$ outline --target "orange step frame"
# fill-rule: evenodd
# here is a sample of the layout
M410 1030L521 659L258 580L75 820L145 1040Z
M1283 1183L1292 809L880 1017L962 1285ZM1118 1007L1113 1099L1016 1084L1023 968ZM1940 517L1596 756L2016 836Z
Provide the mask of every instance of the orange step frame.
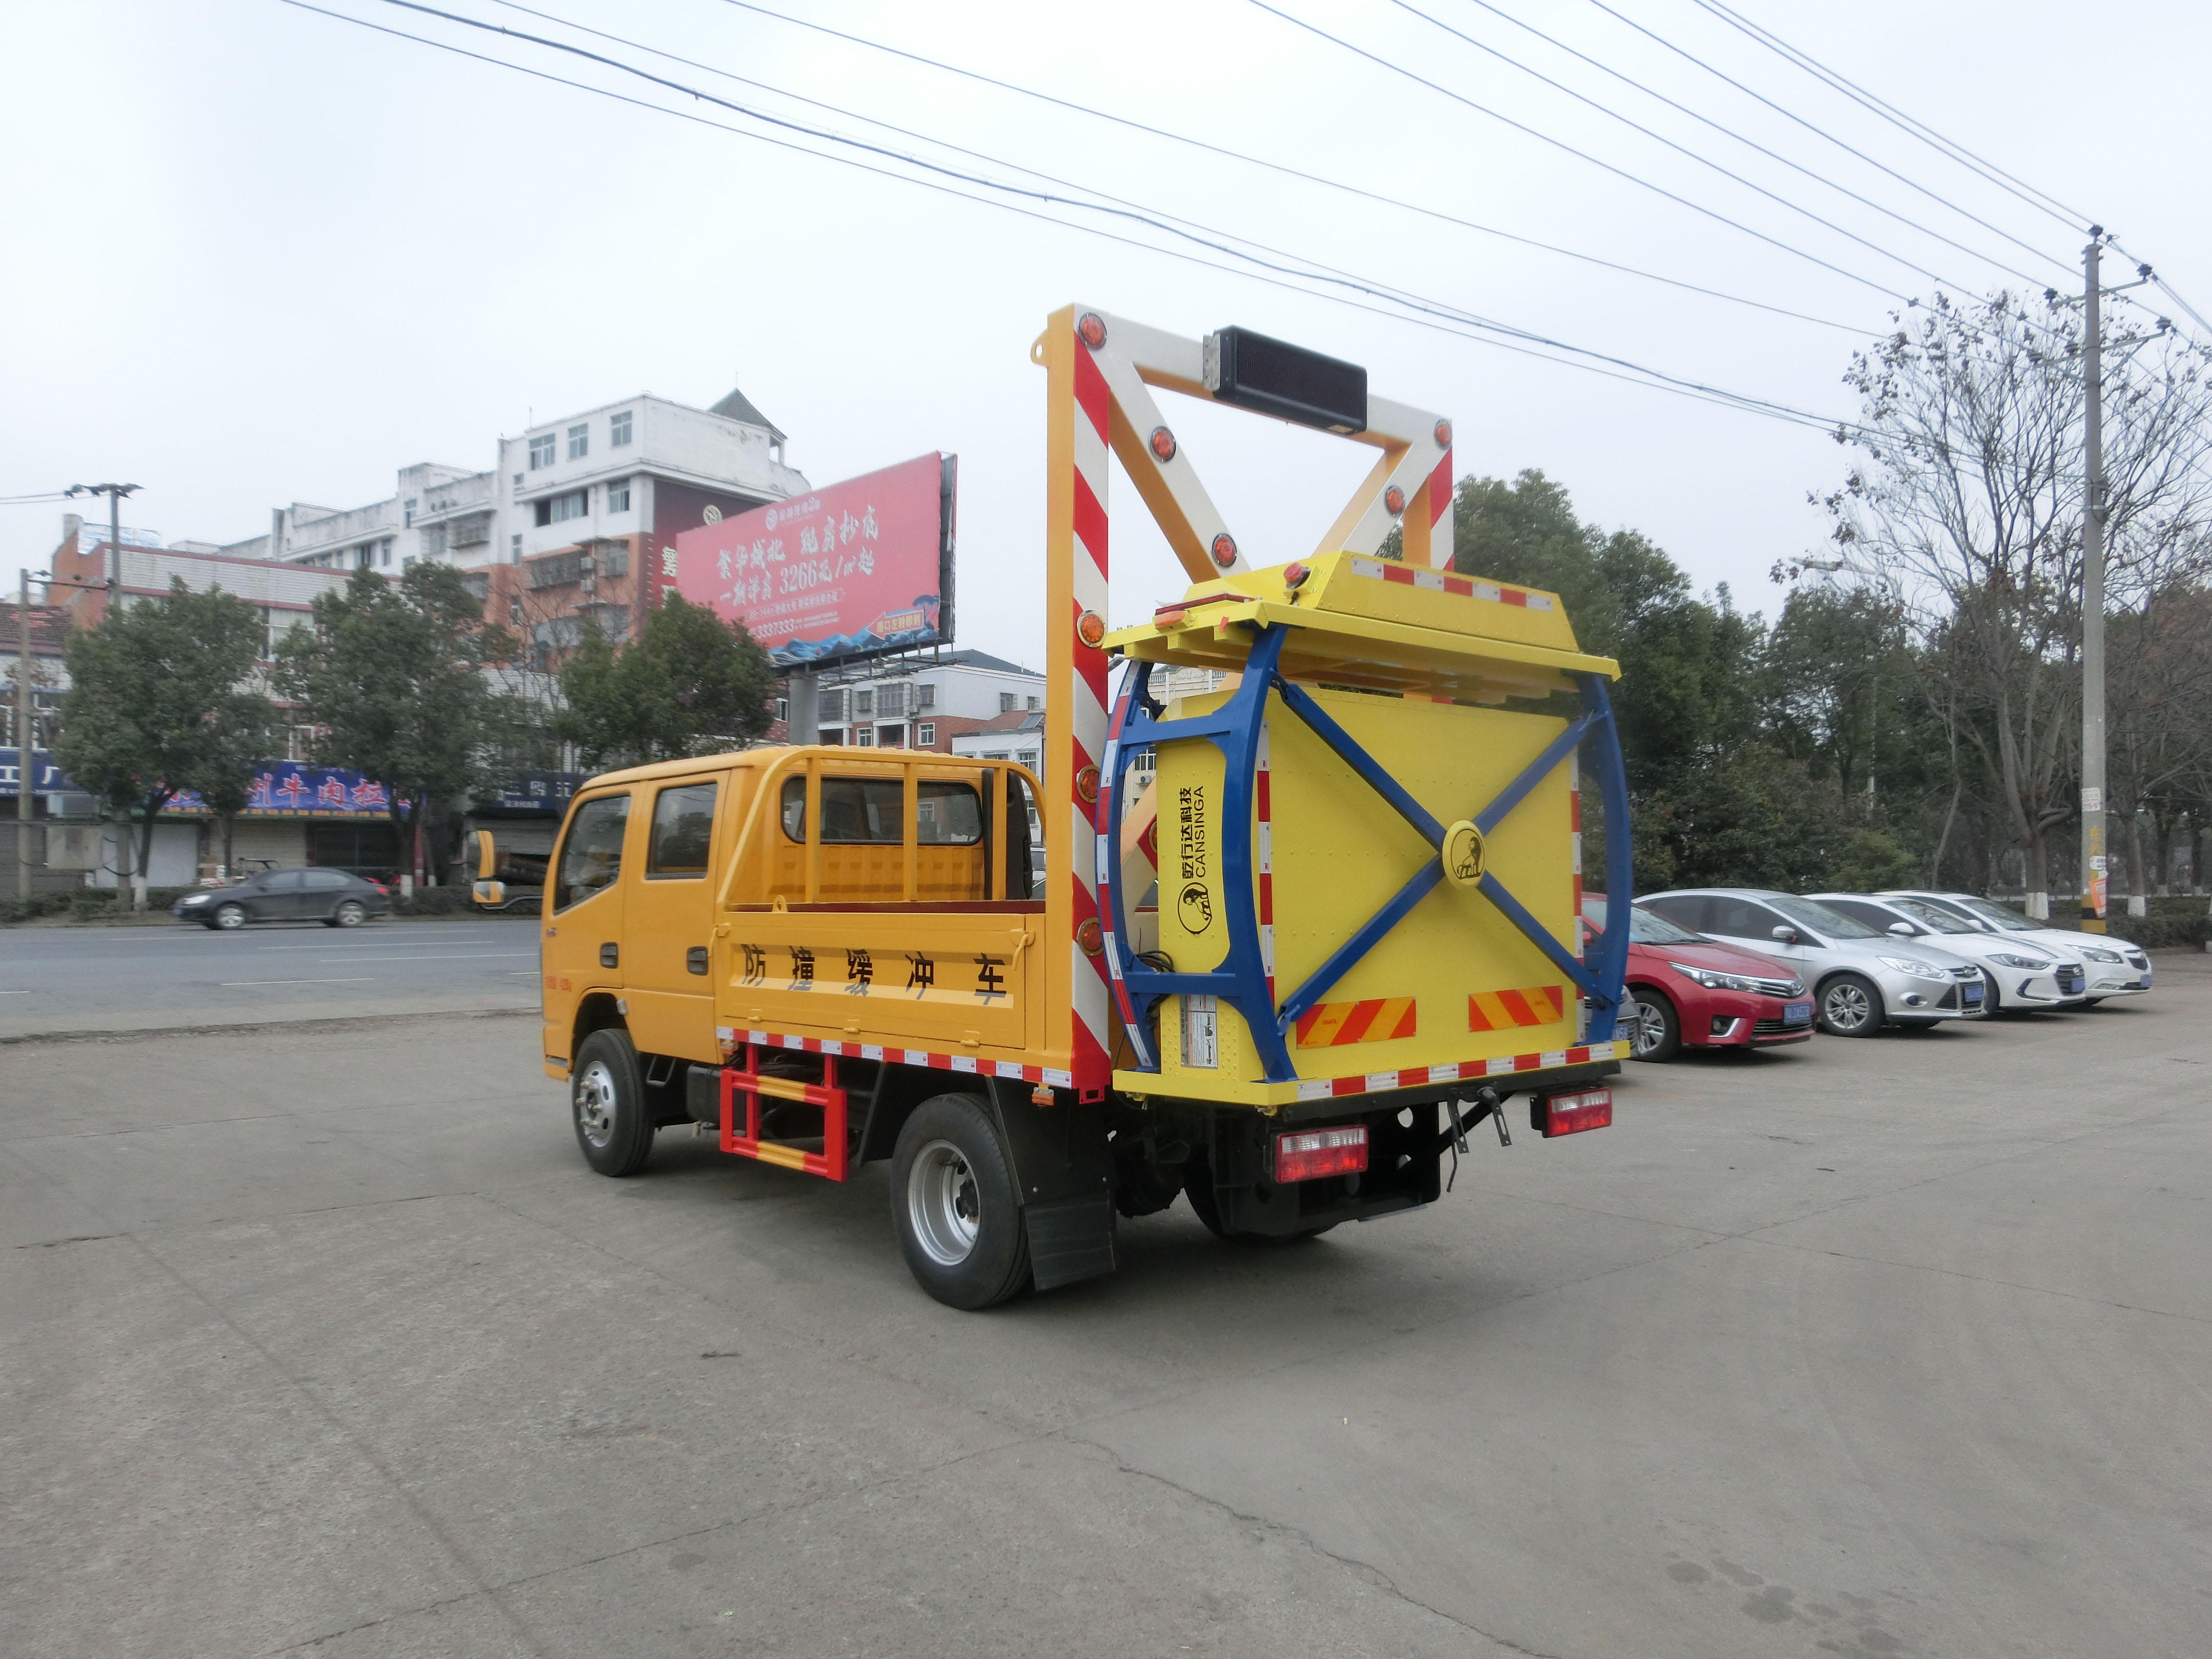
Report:
M847 1091L837 1084L836 1056L823 1054L823 1078L818 1085L763 1074L759 1070L761 1045L745 1043L744 1066L724 1065L720 1073L720 1151L842 1182L848 1177ZM760 1138L763 1096L815 1105L823 1110L823 1150L818 1154ZM744 1096L743 1133L739 1133L738 1097Z

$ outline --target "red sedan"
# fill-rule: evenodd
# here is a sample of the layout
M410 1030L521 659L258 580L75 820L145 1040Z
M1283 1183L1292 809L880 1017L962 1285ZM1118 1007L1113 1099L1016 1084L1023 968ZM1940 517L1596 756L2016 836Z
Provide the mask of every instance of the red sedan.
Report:
M1673 1058L1682 1047L1745 1048L1808 1041L1813 1032L1812 1002L1804 983L1787 963L1705 939L1640 906L1632 906L1626 981L1635 1008L1625 1011L1622 1028L1638 1060L1662 1060ZM1591 935L1605 927L1607 901L1603 896L1584 895L1585 927Z

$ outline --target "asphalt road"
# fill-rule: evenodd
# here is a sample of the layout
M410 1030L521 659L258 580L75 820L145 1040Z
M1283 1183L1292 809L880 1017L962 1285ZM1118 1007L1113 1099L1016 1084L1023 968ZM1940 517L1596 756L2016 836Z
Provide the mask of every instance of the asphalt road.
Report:
M842 1187L719 1156L672 1132L637 1180L589 1175L520 1017L18 1044L0 1060L0 1649L12 1656L898 1655L1850 1656L2175 1656L2203 1652L2212 1602L2212 963L2168 957L2146 1005L1631 1071L1614 1128L1555 1143L1477 1138L1452 1195L1428 1211L1279 1251L1222 1246L1178 1207L1126 1226L1121 1273L976 1316L940 1309L912 1287L890 1239L880 1165Z
M387 917L343 931L314 922L259 924L227 933L195 925L0 928L0 1038L45 1032L129 1030L453 1009L537 1006L538 944L534 918L399 921Z

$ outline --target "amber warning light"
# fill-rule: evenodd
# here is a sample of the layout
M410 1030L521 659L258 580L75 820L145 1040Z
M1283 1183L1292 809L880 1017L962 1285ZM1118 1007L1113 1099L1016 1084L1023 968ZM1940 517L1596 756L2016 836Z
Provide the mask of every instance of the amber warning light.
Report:
M1275 1139L1275 1182L1283 1185L1328 1176L1364 1172L1368 1164L1368 1134L1364 1123L1280 1133Z

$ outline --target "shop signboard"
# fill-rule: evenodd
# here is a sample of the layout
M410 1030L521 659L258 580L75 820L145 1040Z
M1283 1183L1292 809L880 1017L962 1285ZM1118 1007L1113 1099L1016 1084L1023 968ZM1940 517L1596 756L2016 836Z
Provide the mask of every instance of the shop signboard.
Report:
M729 621L741 622L781 668L821 666L949 642L952 636L952 592L957 458L935 453L678 532L659 551L654 578L661 592L674 591Z
M33 794L80 793L54 763L50 752L33 749ZM0 798L11 798L19 793L21 772L18 749L13 747L0 748Z

